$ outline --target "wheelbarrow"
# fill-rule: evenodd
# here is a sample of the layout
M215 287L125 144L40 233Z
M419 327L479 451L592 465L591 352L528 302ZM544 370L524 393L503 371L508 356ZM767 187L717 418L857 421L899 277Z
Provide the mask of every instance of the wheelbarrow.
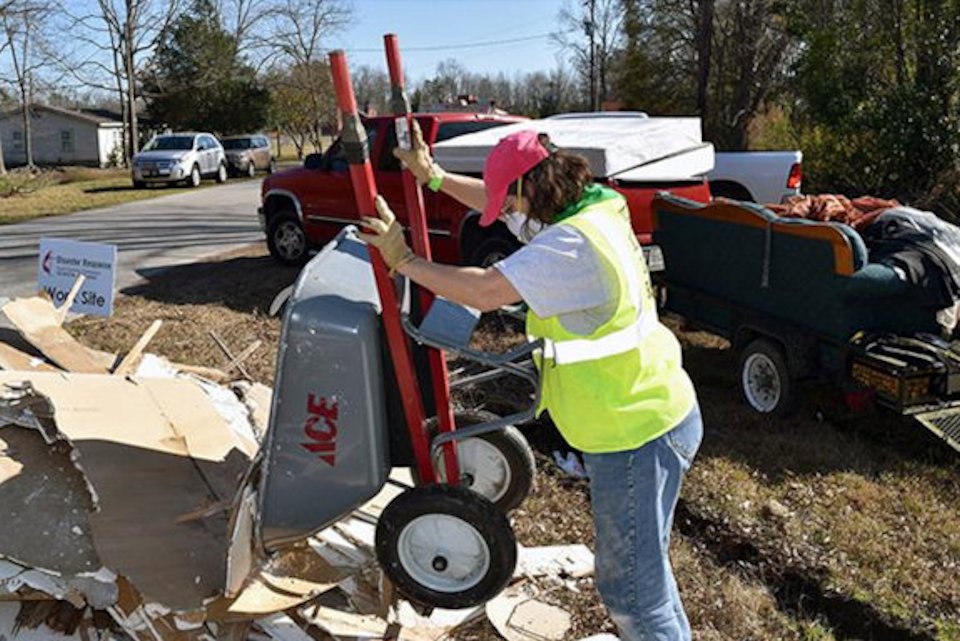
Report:
M531 419L539 399L539 381L529 357L539 344L530 342L501 355L470 349L470 339L480 317L478 312L438 298L418 325L410 316L411 289L405 279L397 279L403 327L416 349L437 348L455 354L466 366L451 383L452 387L471 385L510 375L533 386L533 402L526 410L501 418L486 412L457 412L457 429L446 433L407 424L381 318L383 310L367 246L357 238L355 227L347 227L303 268L285 308L271 416L263 448L258 495L260 517L256 537L266 554L303 541L351 513L383 489L392 468L412 466L418 485L405 490L386 507L376 523L376 554L385 572L401 592L413 601L444 608L470 607L491 599L509 582L516 564L516 541L505 512L520 504L532 484L534 460L524 436L513 426ZM430 484L418 468L411 444L411 428L428 430L432 458L442 482ZM443 445L456 442L461 477L450 484L443 476Z

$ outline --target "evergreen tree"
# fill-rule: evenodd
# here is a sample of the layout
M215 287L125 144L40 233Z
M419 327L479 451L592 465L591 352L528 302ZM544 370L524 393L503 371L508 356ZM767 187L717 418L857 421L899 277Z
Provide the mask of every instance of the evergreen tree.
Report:
M178 130L196 129L226 134L250 132L263 126L267 118L268 92L258 82L255 70L239 56L236 38L224 29L215 3L211 0L194 0L190 10L181 15L161 41L152 60L144 82L150 118Z

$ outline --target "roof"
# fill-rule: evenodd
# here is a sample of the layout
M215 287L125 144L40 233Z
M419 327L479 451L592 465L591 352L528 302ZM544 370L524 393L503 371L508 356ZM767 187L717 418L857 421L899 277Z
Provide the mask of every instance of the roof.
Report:
M76 119L96 125L121 125L123 120L121 114L106 109L82 108L75 110L68 109L51 105L37 104L32 104L31 109L35 111L44 111ZM4 118L20 115L20 107L15 107L0 114L0 118Z

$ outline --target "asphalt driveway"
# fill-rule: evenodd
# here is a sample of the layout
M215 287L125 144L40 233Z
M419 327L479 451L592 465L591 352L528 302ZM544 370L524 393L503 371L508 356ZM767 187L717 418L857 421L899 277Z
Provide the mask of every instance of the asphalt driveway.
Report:
M51 237L115 244L118 248L119 264L116 281L117 290L133 285L155 270L187 263L264 239L257 222L260 180L247 180L190 192L127 203L118 206L0 226L0 298L30 295L37 291L37 257L40 237Z

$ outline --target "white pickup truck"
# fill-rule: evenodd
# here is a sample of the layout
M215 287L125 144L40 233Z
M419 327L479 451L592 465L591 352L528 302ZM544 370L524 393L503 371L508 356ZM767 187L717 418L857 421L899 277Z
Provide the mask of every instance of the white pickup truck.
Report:
M714 167L706 174L712 195L761 203L780 203L786 198L800 193L802 181L802 151L748 151L744 152L715 152L714 157ZM560 114L548 118L565 120L580 119L615 118L646 118L647 113L634 111L617 111L613 112L584 112Z
M754 201L760 203L781 203L785 198L800 194L802 179L802 160L803 156L801 151L749 151L745 152L715 152L714 167L707 175L712 195L747 201Z

